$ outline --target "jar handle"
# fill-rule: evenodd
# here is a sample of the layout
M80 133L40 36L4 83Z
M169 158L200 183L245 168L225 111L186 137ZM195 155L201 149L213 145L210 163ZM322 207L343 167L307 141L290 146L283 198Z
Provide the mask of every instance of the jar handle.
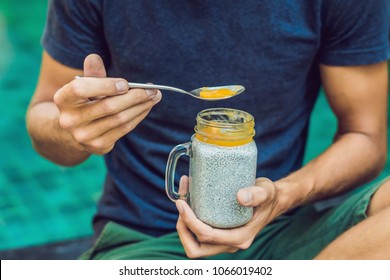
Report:
M169 155L167 163L165 178L165 182L166 192L169 198L174 202L179 199L181 198L186 199L186 195L182 195L178 194L175 190L174 181L175 174L177 162L179 158L183 155L185 155L189 156L190 152L191 142L186 142L188 143L180 144L173 148Z

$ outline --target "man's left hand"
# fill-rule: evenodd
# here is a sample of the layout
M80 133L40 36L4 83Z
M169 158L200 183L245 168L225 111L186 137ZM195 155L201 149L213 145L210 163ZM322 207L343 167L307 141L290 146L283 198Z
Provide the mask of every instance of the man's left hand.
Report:
M257 178L254 186L240 190L237 195L237 200L241 206L254 207L254 211L252 219L246 224L237 228L227 229L220 229L214 228L204 223L197 218L188 204L183 200L177 200L176 205L179 212L179 218L177 224L177 231L186 253L189 258L197 258L214 255L222 253L233 253L241 249L247 249L252 243L257 234L269 223L283 212L280 208L278 201L277 189L275 183L266 178ZM188 192L188 176L183 176L180 181L179 193L184 194Z

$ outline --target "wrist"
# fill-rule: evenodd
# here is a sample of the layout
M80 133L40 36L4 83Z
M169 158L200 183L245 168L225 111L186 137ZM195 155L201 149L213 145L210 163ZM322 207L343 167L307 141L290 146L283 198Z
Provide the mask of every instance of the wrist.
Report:
M45 102L41 103L37 103L28 110L27 117L27 128L33 147L40 155L57 164L65 166L73 166L79 164L89 157L90 153L81 145L75 142L71 134L60 127L58 121L58 108L51 102Z
M302 205L306 203L310 199L311 187L312 186L310 182L302 181L297 180L289 176L274 182L277 190L280 210L282 211L281 214L289 210Z

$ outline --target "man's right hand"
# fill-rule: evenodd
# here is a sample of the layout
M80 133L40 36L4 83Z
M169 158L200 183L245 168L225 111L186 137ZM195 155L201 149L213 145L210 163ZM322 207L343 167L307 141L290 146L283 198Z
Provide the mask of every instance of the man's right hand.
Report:
M60 112L59 122L60 126L71 134L78 145L80 150L95 154L105 154L112 150L116 141L134 129L147 115L153 106L161 100L162 96L161 92L157 90L129 89L126 80L119 78L106 78L106 71L102 60L98 55L92 54L85 59L84 66L84 77L70 82L57 91L54 96L54 101Z

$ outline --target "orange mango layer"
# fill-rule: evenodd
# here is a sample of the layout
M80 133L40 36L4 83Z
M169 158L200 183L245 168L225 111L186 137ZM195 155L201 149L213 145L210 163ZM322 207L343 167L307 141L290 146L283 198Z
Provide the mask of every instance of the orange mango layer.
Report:
M206 137L206 136L202 134L196 133L195 137L200 141L210 144L221 146L231 146L229 147L242 145L250 143L252 141L252 137L242 138L238 139L235 137L230 137L225 135L221 130L221 128L211 127L204 127L201 132L202 132L210 137ZM224 138L224 140L222 140L219 138ZM219 139L213 139L214 137Z
M236 93L235 91L225 88L218 89L214 90L209 90L206 86L204 89L203 87L200 93L200 97L205 98L221 98L235 95Z

